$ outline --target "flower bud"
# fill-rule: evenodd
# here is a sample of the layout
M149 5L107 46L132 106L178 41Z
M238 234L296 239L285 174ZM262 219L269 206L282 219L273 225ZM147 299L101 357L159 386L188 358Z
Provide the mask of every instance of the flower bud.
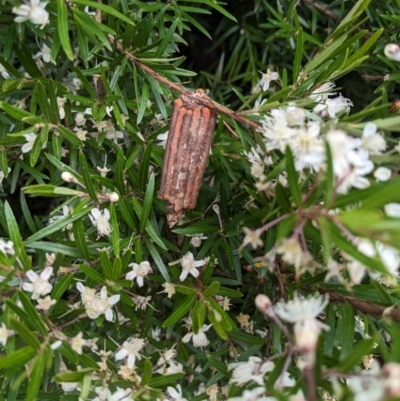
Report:
M265 314L269 311L272 305L272 303L269 297L263 294L258 294L255 299L255 304L257 308L261 312Z
M388 363L383 367L382 372L386 379L384 385L386 395L391 398L396 398L400 396L400 364L396 363Z
M71 173L67 172L63 172L61 175L61 177L65 182L78 183L78 181Z
M119 198L119 196L116 192L112 192L108 194L109 200L110 202L114 203L118 202Z
M400 61L400 48L398 45L394 44L390 43L392 44L387 44L384 49L384 53L387 58L391 60L398 61Z

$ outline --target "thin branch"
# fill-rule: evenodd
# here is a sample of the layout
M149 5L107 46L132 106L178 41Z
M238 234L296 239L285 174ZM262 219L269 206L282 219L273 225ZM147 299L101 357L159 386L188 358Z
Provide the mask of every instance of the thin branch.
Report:
M354 308L364 313L372 314L373 315L382 316L386 309L389 316L396 322L400 322L400 310L395 309L387 310L389 307L375 304L371 302L361 300L357 298L350 296L340 294L336 292L320 288L319 292L323 294L328 294L331 301L345 302L349 302Z
M123 47L118 41L116 42L113 36L109 35L108 38L111 44L115 44L117 50L121 53L125 54L130 61L144 72L159 82L164 84L172 90L181 94L189 96L193 93L188 91L180 86L161 75L156 72L148 66L140 61L131 53L123 48ZM214 101L207 96L197 97L198 102L209 108L216 111L218 113L223 114L245 125L256 129L261 127L261 124L255 121L250 120L245 117Z

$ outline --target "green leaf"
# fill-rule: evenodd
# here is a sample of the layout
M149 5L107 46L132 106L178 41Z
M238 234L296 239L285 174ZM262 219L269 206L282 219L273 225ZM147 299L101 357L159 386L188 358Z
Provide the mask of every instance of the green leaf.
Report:
M167 327L175 323L181 319L188 313L192 306L195 300L195 296L188 296L183 299L183 300L177 307L172 314L172 315L167 318L164 322L162 326L163 327Z
M163 38L155 53L154 57L161 57L163 56L165 51L170 44L172 40L176 28L179 21L179 19L175 19L175 20L170 27L163 37Z
M364 356L368 355L373 348L376 341L374 338L364 340L360 340L357 344L356 343L346 359L339 363L336 367L337 370L343 372L347 372L354 368L361 361Z
M140 221L140 232L143 232L148 221L152 205L153 197L154 193L155 177L153 172L150 176L146 191L141 218Z
M77 196L82 192L68 188L64 187L58 187L51 185L41 184L39 185L34 185L21 188L23 192L27 194L45 197L54 197Z
M326 163L327 167L326 176L326 183L325 192L324 203L326 207L330 207L329 206L331 202L335 187L335 179L333 169L333 164L332 153L328 141L326 141L326 156L327 158Z
M79 382L87 375L92 373L94 369L90 368L85 368L75 371L65 371L58 373L55 377L54 375L54 380L57 382L67 382L72 383Z
M83 180L84 185L85 183L86 190L92 199L93 200L97 203L98 201L96 190L94 186L92 178L90 174L89 167L87 163L86 158L82 150L80 150L79 153L79 159L81 172Z
M174 373L176 374L172 374L161 376L155 377L149 380L148 385L148 387L157 388L155 389L165 386L169 384L173 384L184 376L185 376L185 373Z
M355 317L353 308L347 301L344 306L340 308L339 312L340 316L339 317L337 326L336 337L337 341L341 344L341 350L340 359L345 360L347 356L351 353L354 345L355 330L354 329Z
M9 318L9 323L11 328L15 330L25 342L33 348L37 350L39 350L39 349L41 345L36 335L24 324L13 316L11 315Z
M192 318L193 331L196 335L197 334L199 330L204 324L207 312L207 309L205 305L202 301L197 301L193 307L191 316Z
M228 18L235 22L237 22L236 18L231 14L215 2L211 0L183 0L187 2L192 2L205 4L213 8Z
M112 280L113 276L113 272L111 262L109 258L108 254L106 250L100 252L100 264L106 279L111 280Z
M300 27L297 33L295 57L293 69L293 83L296 83L298 79L300 71L301 71L301 67L303 52L303 47L304 43L303 32L302 28Z
M15 366L21 366L25 364L33 358L36 354L36 350L30 346L26 346L21 348L14 352L8 355L4 356L0 356L0 369L9 369Z
M43 145L47 144L49 128L48 125L45 125L37 136L34 142L32 149L30 153L30 164L32 167L35 166L39 158L42 151Z
M77 148L83 146L83 142L70 130L60 125L57 128L57 130L65 140L67 140L72 146Z
M74 241L78 249L81 253L83 258L87 261L90 261L91 259L88 248L85 235L85 229L84 224L82 219L81 219L74 221L73 225Z
M145 359L144 362L141 372L141 386L145 386L148 384L152 377L152 373L153 367L151 362L147 359Z
M299 186L299 179L298 174L295 168L294 160L293 155L289 146L287 146L285 154L286 158L286 164L288 180L289 187L293 200L297 206L301 206L301 192Z
M94 9L98 9L108 14L112 15L118 19L123 21L133 26L134 22L126 16L121 13L114 8L101 3L96 2L87 0L72 0L72 4L73 3L80 5L87 6Z
M118 256L116 256L114 260L113 267L112 266L113 275L112 279L114 282L119 280L121 278L122 266L122 261L120 257Z
M23 291L18 291L18 296L23 306L23 309L29 317L29 323L33 326L45 337L48 333L47 329L44 322L42 318L38 312L32 304L32 302L28 297Z
M105 279L100 273L93 268L82 264L80 265L79 266L79 270L81 271L87 276L93 279L95 282L100 283L104 283Z
M61 297L68 289L74 276L74 274L73 273L69 273L61 277L61 278L56 284L51 294L52 299L58 301Z
M8 114L12 117L18 120L18 121L25 122L31 125L38 124L44 124L48 123L47 121L37 116L26 111L11 105L6 102L0 102L0 107Z
M139 125L142 120L145 113L145 111L147 107L147 103L149 96L149 85L147 81L146 80L143 84L141 97L140 100L139 107L136 124Z
M120 240L121 242L119 231L119 227L118 220L114 204L110 203L109 207L110 213L110 222L112 227L112 231L110 236L113 249L115 256L119 256L120 254Z
M19 231L18 225L15 218L12 210L8 202L5 202L4 207L5 216L7 221L8 230L10 238L14 245L15 255L19 258L20 262L22 268L26 271L31 269L31 261L28 257Z
M204 290L203 295L205 297L211 296L217 293L220 287L220 283L218 281L214 281Z
M159 270L163 277L167 282L171 282L171 280L168 272L166 267L163 262L158 252L152 243L145 236L144 240L147 247L151 255Z
M33 362L32 369L29 379L26 396L26 401L36 401L44 374L48 357L47 352L44 352L38 355L37 355Z
M181 285L175 285L174 287L177 292L187 295L191 295L192 296L197 295L197 290L193 288Z
M68 24L68 10L66 4L64 0L58 0L57 13L57 30L60 40L61 46L69 60L73 61L74 57L70 42Z

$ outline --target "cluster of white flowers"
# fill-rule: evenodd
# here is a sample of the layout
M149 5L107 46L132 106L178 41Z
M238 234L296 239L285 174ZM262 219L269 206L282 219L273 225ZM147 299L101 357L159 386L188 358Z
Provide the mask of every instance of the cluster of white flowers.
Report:
M133 368L135 364L136 360L140 360L141 356L140 352L146 344L145 340L140 338L132 337L125 341L115 355L115 360L122 360L126 358L126 364L129 368Z
M43 29L45 25L49 24L49 13L45 9L48 2L40 2L40 0L30 0L30 2L22 5L18 7L14 7L12 11L18 15L14 20L15 22L20 23L30 20L29 21L36 25L40 25L40 29Z
M84 286L82 283L78 282L77 284L77 288L81 294L82 303L85 308L87 314L89 318L94 319L98 318L100 315L104 314L107 321L114 321L115 317L115 312L111 309L120 299L120 295L118 294L108 297L107 290L105 286L98 292L94 289Z
M265 150L258 146L245 154L251 164L251 173L257 180L257 187L261 190L266 190L266 171L272 163L270 152L274 150L285 152L286 147L290 147L295 159L295 169L300 172L306 171L317 172L326 170L326 142L330 145L333 159L333 168L337 183L339 193L347 193L351 187L362 188L369 186L370 181L366 176L374 170L374 163L369 159L370 155L379 155L387 149L385 139L377 131L377 127L371 123L366 124L361 138L355 138L340 130L329 129L326 133L321 132L321 120L315 115L294 105L290 105L285 107L271 110L268 116L263 118L262 125L259 130L263 135ZM314 100L319 102L320 110L313 109L315 114L324 114L321 107L326 108L326 112L332 119L350 106L350 102L346 99L339 97L332 99L329 90L335 85L329 82L315 90L310 97ZM385 167L379 167L373 174L378 181L384 181L390 179L391 171Z

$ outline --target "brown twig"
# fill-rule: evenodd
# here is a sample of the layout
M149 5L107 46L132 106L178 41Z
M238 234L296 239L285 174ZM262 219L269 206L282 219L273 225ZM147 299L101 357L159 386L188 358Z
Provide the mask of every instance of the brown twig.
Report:
M116 48L119 52L125 54L130 61L144 72L159 82L164 84L170 89L183 95L191 96L192 92L188 91L180 86L161 75L156 72L148 66L140 61L131 53L123 48L121 44L117 42L115 43L115 38L109 34L108 38L111 44L115 44ZM223 114L245 125L256 129L262 125L255 121L250 120L245 117L214 101L206 95L198 99L199 103L215 111L220 114Z
M375 304L371 302L361 300L357 298L350 296L339 294L339 293L322 288L318 291L323 294L328 294L331 301L335 301L343 303L347 301L352 306L356 309L364 313L368 313L374 315L381 316L388 308L388 307ZM396 322L400 322L400 310L393 309L387 311L388 315Z

